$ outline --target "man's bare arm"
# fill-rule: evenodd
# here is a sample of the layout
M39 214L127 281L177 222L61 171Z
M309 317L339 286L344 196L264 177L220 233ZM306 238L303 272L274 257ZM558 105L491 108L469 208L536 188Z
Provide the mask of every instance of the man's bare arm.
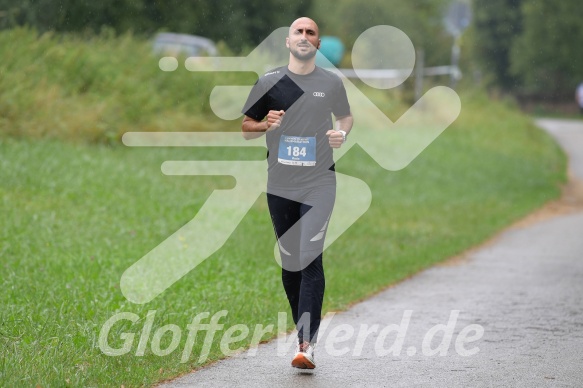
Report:
M268 119L264 121L258 121L250 117L245 115L242 124L242 131L243 137L247 140L254 139L262 136L265 132L277 129L281 125L281 121L285 113L283 110L277 111L271 110L266 117Z
M352 128L354 120L352 115L349 115L337 118L336 119L336 130L340 130L345 131L347 135L348 135Z
M254 139L262 136L268 129L268 125L267 121L257 121L245 115L242 124L242 134L245 139L248 140Z

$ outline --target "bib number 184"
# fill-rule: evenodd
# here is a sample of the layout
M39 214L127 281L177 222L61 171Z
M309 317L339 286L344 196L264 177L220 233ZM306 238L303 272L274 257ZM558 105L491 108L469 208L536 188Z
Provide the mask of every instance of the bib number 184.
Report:
M296 157L301 156L305 157L307 153L306 151L306 147L290 146L285 147L287 148L288 156L292 156Z
M316 137L307 137L289 136L281 135L278 153L278 162L285 165L304 166L316 166Z

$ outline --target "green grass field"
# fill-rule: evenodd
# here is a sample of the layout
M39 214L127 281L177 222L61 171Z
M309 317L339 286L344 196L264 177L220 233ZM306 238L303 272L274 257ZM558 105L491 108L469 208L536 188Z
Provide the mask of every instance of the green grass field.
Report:
M179 148L128 148L114 142L122 131L139 129L160 115L168 115L168 122L148 127L155 130L215 128L238 130L238 122L211 121L204 107L189 114L189 98L200 102L204 96L181 95L184 105L148 105L140 117L139 104L123 86L138 80L112 81L115 88L103 93L99 86L106 76L81 93L70 88L75 73L65 80L46 79L58 93L51 99L38 98L37 105L23 108L19 102L44 91L32 84L18 91L1 87L0 204L3 217L0 229L0 386L147 386L196 368L203 343L195 342L189 362L180 362L186 338L183 334L177 350L165 356L156 356L148 345L143 356L136 356L137 344L148 311L157 310L152 331L171 323L184 330L197 313L227 310L225 328L241 323L249 326L277 324L277 313L289 310L280 281L280 268L272 257L274 236L263 196L258 200L223 248L151 302L142 306L129 303L120 292L119 281L124 270L193 217L214 189L232 187L232 178L163 176L159 165L166 160L220 159L259 156L242 149L226 153L216 148L204 151ZM374 194L372 206L325 254L327 282L324 310L331 311L346 308L349 304L481 242L519 218L559 195L561 183L565 181L565 157L555 144L512 106L489 101L479 93L464 93L461 117L405 170L387 173L357 146L338 162L338 171L366 180ZM116 325L109 338L112 346L122 347L121 333L137 333L129 353L115 357L105 355L97 345L101 325L118 312L134 312L140 321ZM112 113L119 102L130 101L139 119L124 115L111 131L92 132L106 115L82 117L107 93L113 96L103 104L103 112ZM218 341L214 341L206 363L222 357ZM2 77L0 85L16 87L13 79ZM26 80L16 64L9 71ZM170 335L161 338L162 349L170 344ZM250 337L230 347L248 346ZM34 126L49 120L42 133ZM136 53L128 37L125 50ZM49 114L57 106L63 106L62 113ZM147 79L147 74L137 73L136 78ZM105 50L106 44L100 41L95 44ZM33 79L37 70L26 70ZM77 122L85 125L75 133ZM97 54L86 61L99 61ZM11 41L1 33L0 40Z

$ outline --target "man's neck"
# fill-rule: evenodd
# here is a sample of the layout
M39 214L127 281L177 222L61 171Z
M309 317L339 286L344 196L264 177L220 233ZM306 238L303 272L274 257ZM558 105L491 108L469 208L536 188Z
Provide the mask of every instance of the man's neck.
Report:
M289 63L288 68L292 73L300 75L304 75L309 74L314 71L315 67L315 58L307 61L301 61L294 57L290 53L290 59Z

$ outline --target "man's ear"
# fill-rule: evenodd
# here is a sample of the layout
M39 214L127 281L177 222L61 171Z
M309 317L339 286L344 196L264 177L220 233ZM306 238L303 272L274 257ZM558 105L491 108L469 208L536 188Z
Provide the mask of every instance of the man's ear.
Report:
M317 49L320 49L321 44L321 40L319 38L318 43Z
M289 48L289 37L286 37L286 42L285 43L287 48Z

